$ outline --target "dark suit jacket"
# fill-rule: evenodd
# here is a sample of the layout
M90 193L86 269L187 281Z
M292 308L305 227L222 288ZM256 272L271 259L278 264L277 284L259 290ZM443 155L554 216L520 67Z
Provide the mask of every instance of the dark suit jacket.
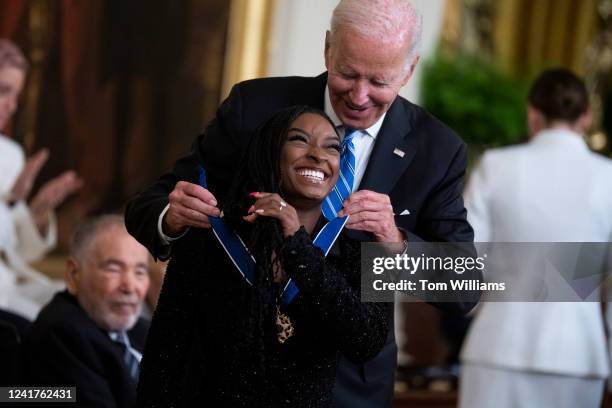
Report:
M35 386L76 386L77 406L82 407L134 407L136 399L136 385L129 375L123 361L121 348L110 339L107 332L99 328L80 307L75 297L65 291L56 294L50 303L45 306L36 319L24 341L22 350L23 384ZM132 347L140 351L144 350L144 344L149 322L141 318L128 334Z
M360 187L389 195L396 214L408 210L410 214L396 216L396 224L404 230L411 241L462 242L473 242L473 231L467 221L462 197L463 181L467 163L466 146L450 129L419 107L398 96L389 109L377 139ZM210 188L221 201L231 184L232 177L249 139L263 120L280 109L294 105L307 105L323 109L327 74L316 77L293 77L258 79L237 84L219 108L216 117L194 144L192 155L179 160L171 173L164 175L151 187L129 203L126 213L126 223L129 232L158 257L164 255L164 250L158 237L157 226L158 217L168 202L168 195L178 180L197 182L196 165L204 162ZM356 366L345 361L341 363L335 389L337 405L351 407L382 407L391 405L397 350L392 329L386 344L379 356L364 365ZM457 302L440 304L443 309L465 312L473 308L473 303ZM371 242L373 238L364 233L352 233L352 237ZM393 153L396 147L406 153L403 158Z

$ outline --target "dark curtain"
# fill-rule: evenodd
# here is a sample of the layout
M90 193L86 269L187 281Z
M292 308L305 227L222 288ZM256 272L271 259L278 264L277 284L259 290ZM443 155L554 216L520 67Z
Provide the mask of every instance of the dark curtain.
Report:
M193 139L213 116L219 100L229 9L229 1L168 0L40 0L20 1L0 1L0 34L11 38L23 48L32 63L27 88L11 133L32 152L43 146L51 149L51 157L40 178L39 183L69 168L75 169L87 183L82 191L60 209L60 240L65 242L74 224L84 217L95 213L120 211L127 199L169 169L174 160L188 152Z

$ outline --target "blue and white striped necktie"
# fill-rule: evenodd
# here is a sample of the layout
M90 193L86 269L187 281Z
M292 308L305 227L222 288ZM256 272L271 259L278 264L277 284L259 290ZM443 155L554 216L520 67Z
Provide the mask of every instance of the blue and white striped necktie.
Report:
M342 149L340 161L339 176L336 184L333 189L322 204L322 211L327 220L331 220L336 218L337 214L343 207L343 203L353 191L353 187L355 175L355 165L356 161L355 154L355 149L353 141L353 137L357 134L357 130L349 128L345 128L345 135L342 142Z
M139 365L142 355L136 350L131 346L129 339L125 331L118 332L114 332L108 333L113 341L121 346L123 354L123 360L125 364L127 370L131 378L136 382L138 382L139 372Z

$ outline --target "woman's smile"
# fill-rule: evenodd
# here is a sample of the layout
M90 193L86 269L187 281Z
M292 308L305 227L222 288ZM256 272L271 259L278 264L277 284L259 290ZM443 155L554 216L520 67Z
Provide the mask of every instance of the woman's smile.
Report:
M308 182L315 184L324 184L322 183L330 177L321 170L312 168L303 168L301 169L297 169L297 174L302 177Z

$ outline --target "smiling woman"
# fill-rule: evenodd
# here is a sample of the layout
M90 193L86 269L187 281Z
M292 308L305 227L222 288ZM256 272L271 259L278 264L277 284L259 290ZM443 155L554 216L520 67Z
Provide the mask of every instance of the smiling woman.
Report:
M333 251L326 257L327 249L317 238L339 224L339 233L345 220L336 218L326 225L321 213L321 203L334 187L339 172L340 140L331 121L323 112L307 107L292 107L279 112L264 123L251 141L223 210L222 218L211 219L212 230L192 228L175 244L144 354L139 385L140 406L153 407L209 405L263 407L289 406L328 407L340 352L355 363L368 360L380 350L388 332L385 305L360 302L360 245L341 234Z
M284 171L281 179L283 191L288 200L295 200L296 205L304 200L320 203L329 193L335 184L338 176L340 152L340 141L333 125L322 116L312 113L305 113L296 119L289 130L286 141L281 153L280 166Z
M303 225L308 233L312 233L321 215L321 203L333 188L338 177L340 154L340 139L331 120L321 111L308 107L292 107L279 112L262 125L257 136L253 139L245 157L244 164L235 181L233 192L228 199L224 213L228 215L228 221L237 229L241 228L241 212L248 208L254 198L267 200L255 202L246 220L252 222L261 214L256 212L262 204L269 203L273 208L268 209L267 216L273 216L272 210L282 207L271 202L279 203L281 195L291 206L284 214L295 212L297 226ZM270 194L261 194L254 196L251 192L265 192Z

